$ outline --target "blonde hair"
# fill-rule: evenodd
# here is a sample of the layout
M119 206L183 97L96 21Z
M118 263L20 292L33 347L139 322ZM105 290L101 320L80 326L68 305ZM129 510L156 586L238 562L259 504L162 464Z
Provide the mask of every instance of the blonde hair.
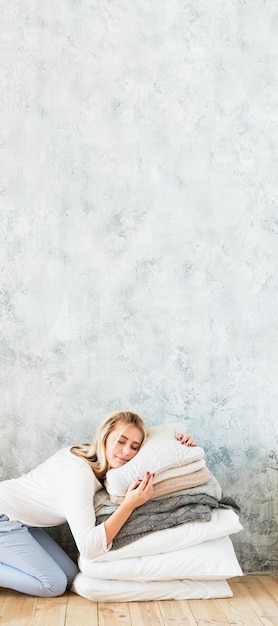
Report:
M107 416L99 427L92 442L73 446L69 449L73 454L84 459L91 467L98 478L105 476L108 469L108 465L106 457L105 446L107 438L110 432L112 432L119 421L127 425L132 425L138 427L142 434L142 440L141 445L143 444L147 436L147 431L144 423L141 417L135 413L128 411L120 411L111 413Z

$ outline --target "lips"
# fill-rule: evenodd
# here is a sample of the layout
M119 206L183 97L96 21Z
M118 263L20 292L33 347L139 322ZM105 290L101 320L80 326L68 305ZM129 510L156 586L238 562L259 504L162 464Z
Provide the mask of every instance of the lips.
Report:
M117 457L118 461L123 464L127 462L127 459L119 457Z

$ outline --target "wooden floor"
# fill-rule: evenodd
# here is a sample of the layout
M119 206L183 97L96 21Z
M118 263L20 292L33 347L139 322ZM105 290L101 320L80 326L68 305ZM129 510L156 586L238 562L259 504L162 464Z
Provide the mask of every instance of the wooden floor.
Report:
M52 599L33 598L16 592L0 589L0 626L133 626L184 626L213 624L217 626L228 624L246 626L253 625L278 626L278 576L245 576L229 580L229 584L234 594L233 598L204 600L137 602L125 603L99 603L91 602L72 593L67 593L61 597Z

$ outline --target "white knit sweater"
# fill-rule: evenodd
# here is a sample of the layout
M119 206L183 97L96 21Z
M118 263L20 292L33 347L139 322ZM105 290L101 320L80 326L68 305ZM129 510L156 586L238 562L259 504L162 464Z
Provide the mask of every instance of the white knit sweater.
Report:
M46 527L59 525L67 521L70 527L79 551L84 557L90 559L100 555L110 549L111 545L107 546L104 524L95 525L94 494L103 487L95 476L94 472L84 460L75 456L67 448L61 450L31 471L21 477L0 482L0 513L6 514L11 521L16 520L28 526Z

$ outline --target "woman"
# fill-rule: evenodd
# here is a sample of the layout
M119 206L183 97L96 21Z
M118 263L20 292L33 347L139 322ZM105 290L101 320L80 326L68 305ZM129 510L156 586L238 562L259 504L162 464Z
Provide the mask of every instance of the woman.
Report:
M73 580L78 571L77 566L43 528L68 522L80 554L90 560L110 549L114 538L134 510L148 500L153 494L153 475L148 472L130 486L122 503L104 524L95 525L94 494L103 487L105 475L108 469L120 467L135 456L146 439L146 429L143 421L137 414L130 412L117 412L108 416L98 430L92 444L88 444L62 449L36 468L21 477L0 482L0 586L36 596L47 597L62 595L66 589L70 588ZM178 440L189 445L195 445L190 434L181 434Z

